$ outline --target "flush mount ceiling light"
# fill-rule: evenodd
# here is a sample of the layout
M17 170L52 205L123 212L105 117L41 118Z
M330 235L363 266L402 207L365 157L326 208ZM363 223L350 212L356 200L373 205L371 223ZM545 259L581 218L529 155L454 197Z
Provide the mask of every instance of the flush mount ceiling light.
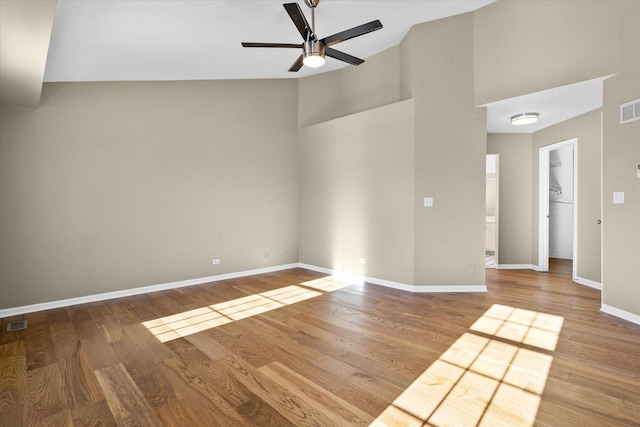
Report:
M511 121L512 125L520 126L521 125L525 125L537 122L540 114L531 112L529 113L523 113L515 115L511 117Z

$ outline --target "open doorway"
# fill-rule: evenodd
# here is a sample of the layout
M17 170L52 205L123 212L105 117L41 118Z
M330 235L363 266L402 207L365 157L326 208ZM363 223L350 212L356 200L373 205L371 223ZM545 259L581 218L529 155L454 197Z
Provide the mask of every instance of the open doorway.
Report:
M572 276L575 280L577 268L577 193L577 138L568 140L540 148L539 155L539 237L538 270L544 272L549 271L549 258L572 260Z
M486 268L497 268L498 264L498 208L499 204L498 177L499 172L498 165L498 155L494 154L490 154L486 156L486 212L485 233L486 239L485 250Z

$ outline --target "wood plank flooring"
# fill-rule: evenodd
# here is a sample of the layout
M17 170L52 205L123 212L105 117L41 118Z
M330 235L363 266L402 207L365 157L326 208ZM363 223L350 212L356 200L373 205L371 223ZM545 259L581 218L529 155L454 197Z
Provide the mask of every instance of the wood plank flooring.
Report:
M371 425L640 426L640 327L600 312L600 291L571 283L571 262L553 260L549 274L520 270L487 270L488 294L412 294L368 284L344 286L323 275L303 268L0 319L0 426L367 426ZM7 322L28 319L27 330L6 333Z

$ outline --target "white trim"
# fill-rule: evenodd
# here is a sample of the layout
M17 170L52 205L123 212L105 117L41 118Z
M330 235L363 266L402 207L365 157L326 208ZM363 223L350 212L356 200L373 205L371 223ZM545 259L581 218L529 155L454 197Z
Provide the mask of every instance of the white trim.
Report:
M602 284L591 280L579 277L575 277L573 280L575 283L593 288L595 289L602 290Z
M627 321L640 325L640 316L608 305L602 304L601 309L602 312L609 314Z
M538 271L547 272L549 268L548 262L549 242L549 154L550 150L542 146L539 150L539 186L538 191L539 195L538 224Z
M573 260L573 256L565 256L553 254L550 253L549 256L549 258L563 259L566 260Z
M536 271L541 271L540 267L532 264L496 264L496 269L530 269Z
M538 238L538 266L537 271L548 272L549 268L548 260L549 256L549 165L549 160L550 152L559 148L570 145L573 147L573 234L573 263L572 267L573 273L573 277L577 277L577 270L579 261L577 248L578 244L577 225L578 227L578 151L579 147L577 138L572 138L567 140L562 141L545 146L539 148L539 186L538 190L539 196L538 222L539 227Z
M137 295L172 289L255 275L296 268L302 268L336 276L353 284L364 282L410 292L488 292L485 285L466 286L462 285L456 286L416 286L375 278L355 275L336 271L322 267L314 266L302 263L293 263L282 265L256 269L180 281L91 295L23 306L4 309L0 309L0 318L37 312L52 309Z
M23 306L5 309L0 309L0 318L30 313L57 308L124 297L196 285L224 280L284 270L298 267L299 263L295 263L270 267L255 269L232 273L167 283L110 292L91 295Z
M312 265L303 263L298 263L298 267L301 268L318 272L331 275L336 273L334 272L336 271L326 268Z
M341 272L322 267L301 263L298 266L302 268L335 276L353 284L358 284L367 283L386 287L414 293L424 293L429 292L434 293L453 292L457 293L462 292L488 292L486 285L444 285L440 286L412 285L366 276L360 276L348 273Z
M578 208L578 191L579 187L578 172L579 167L578 162L579 146L577 138L573 138L571 143L573 146L573 220L573 236L572 234L573 241L572 276L577 277L579 259L578 252L578 241L579 237L578 232L579 213Z
M420 293L477 293L488 292L486 285L443 285L439 286L421 285L416 285L413 292Z

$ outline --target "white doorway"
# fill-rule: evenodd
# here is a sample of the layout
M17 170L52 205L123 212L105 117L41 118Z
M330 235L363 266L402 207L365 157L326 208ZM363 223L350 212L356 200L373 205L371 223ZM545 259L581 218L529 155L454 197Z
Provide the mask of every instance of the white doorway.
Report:
M498 264L498 240L499 197L499 156L496 154L488 154L486 157L486 208L485 239L486 241L485 248L486 268L497 268Z
M539 148L539 235L538 270L544 272L549 271L549 256L573 260L573 277L575 281L577 269L577 203L578 139L575 138Z

